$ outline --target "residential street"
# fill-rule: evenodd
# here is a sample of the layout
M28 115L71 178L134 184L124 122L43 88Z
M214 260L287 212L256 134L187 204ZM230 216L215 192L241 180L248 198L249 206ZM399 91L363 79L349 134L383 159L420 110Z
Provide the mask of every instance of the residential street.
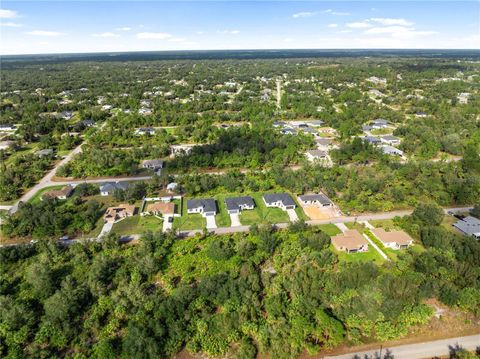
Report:
M382 355L384 355L388 349L395 359L416 359L437 357L450 355L450 349L456 347L457 344L464 349L473 350L477 349L480 345L480 334L475 335L434 341L415 344L404 345L391 348L382 348ZM350 353L342 355L325 357L325 359L351 359L355 357L362 358L377 358L377 355L380 355L380 349L367 351Z

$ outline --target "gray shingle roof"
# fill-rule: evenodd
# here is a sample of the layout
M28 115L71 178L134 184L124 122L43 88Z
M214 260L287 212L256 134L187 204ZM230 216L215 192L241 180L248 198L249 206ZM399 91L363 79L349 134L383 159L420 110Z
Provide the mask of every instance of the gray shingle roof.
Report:
M476 218L471 216L467 216L462 220L460 220L453 224L454 228L455 227L467 235L479 234L480 232L480 220Z
M228 211L229 210L236 210L241 208L239 207L243 205L246 206L255 206L254 202L252 198L248 196L241 196L243 197L239 197L225 198L225 203Z
M126 182L105 182L100 185L100 192L105 192L112 193L117 189L122 190L126 190L128 187L128 183Z
M332 203L330 199L326 196L323 194L312 194L308 195L302 195L298 197L300 200L304 202L309 201L316 201L320 202L323 205L328 205Z
M272 204L279 201L281 201L285 207L286 206L296 205L294 201L291 196L287 193L276 193L274 194L265 194L263 197L266 203L271 204Z
M214 199L189 199L191 200L187 200L187 209L193 209L197 208L202 207L204 212L212 212L212 211L216 212L217 210L216 203Z

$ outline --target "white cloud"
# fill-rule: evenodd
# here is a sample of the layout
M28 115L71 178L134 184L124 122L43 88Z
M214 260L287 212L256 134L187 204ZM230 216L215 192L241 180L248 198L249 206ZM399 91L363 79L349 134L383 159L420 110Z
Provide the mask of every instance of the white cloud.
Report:
M365 30L364 34L370 35L389 34L394 38L403 39L409 39L413 38L417 36L427 36L437 34L437 32L433 31L419 31L415 29L410 27L398 26L388 26L386 27L376 27Z
M140 39L150 39L163 40L168 39L173 37L174 36L168 33L158 32L142 32L136 34L136 37Z
M225 34L236 35L240 33L240 31L238 30L224 30L223 31L219 31L217 32L221 34Z
M372 27L373 26L369 23L365 21L363 22L357 22L347 23L346 26L350 28L360 29Z
M33 30L33 31L26 32L26 34L34 36L55 37L60 36L66 34L63 33L52 31L37 30Z
M108 38L115 37L119 37L120 35L110 32L103 32L105 33L100 33L92 34L92 36L97 37L103 37Z
M17 12L12 10L0 9L0 18L14 18L18 17L18 13Z
M293 38L289 37L288 37L283 40L286 42L292 42L295 40Z
M327 26L330 28L334 28L338 27L338 24L334 23L330 24Z
M0 25L2 27L23 27L23 24L11 22L1 22Z
M351 30L342 30L340 31L337 32L341 34L346 33L350 33L353 31Z
M313 12L298 12L300 13L296 13L291 16L294 18L302 18L314 16L317 13Z
M204 31L197 31L196 34L201 35L205 34L204 33Z
M187 39L183 38L171 37L173 38L169 38L168 41L175 42L185 42L186 40Z
M116 29L118 31L129 31L133 28L129 27L121 27Z
M407 21L406 19L400 18L371 18L370 20L373 22L379 23L379 24L387 26L397 25L402 26L408 26L413 25L413 22Z
M335 11L331 9L328 9L321 12L322 13L327 13L332 15L341 16L347 16L351 14L347 12L341 12Z

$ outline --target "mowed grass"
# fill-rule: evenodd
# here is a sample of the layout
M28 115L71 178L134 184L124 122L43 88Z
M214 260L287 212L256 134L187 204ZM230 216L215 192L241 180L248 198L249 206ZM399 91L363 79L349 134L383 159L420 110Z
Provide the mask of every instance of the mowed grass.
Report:
M52 186L44 188L38 191L37 192L29 201L31 203L37 203L41 201L41 199L42 195L49 191L53 190L57 190L62 188L65 186L61 185L54 185L56 186Z
M336 253L338 257L340 262L346 263L361 262L374 262L379 265L386 261L374 248L370 246L367 252L347 253L342 251L338 251L331 245L332 250Z
M174 217L173 228L180 230L185 230L202 229L206 227L206 219L199 214L187 214L187 199L183 198L182 202L181 211L181 217Z
M216 216L215 215L215 220L218 227L229 227L231 226L231 222L230 215L229 215L224 201L226 197L231 197L231 195L220 194L213 197L216 201L217 208L218 212Z
M121 235L134 234L141 234L148 231L157 232L162 230L163 222L162 220L154 216L142 216L137 215L130 217L126 218L114 224L111 232Z
M316 226L318 228L323 232L327 234L327 235L331 237L337 235L341 233L341 231L338 227L333 224L325 224Z
M254 200L256 206L254 210L250 210L242 211L240 215L240 220L243 225L264 224L284 223L289 222L289 218L287 213L279 208L267 208L263 200L262 194L256 193L254 194L246 194L251 196Z
M396 226L395 225L392 219L386 219L382 220L373 220L369 221L370 224L375 227L379 227L383 228L387 231L401 229Z

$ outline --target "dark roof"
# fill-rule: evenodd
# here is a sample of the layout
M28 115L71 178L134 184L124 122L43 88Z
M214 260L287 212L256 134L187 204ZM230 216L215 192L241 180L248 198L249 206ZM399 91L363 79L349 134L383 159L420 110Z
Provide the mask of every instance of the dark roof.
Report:
M373 136L366 136L362 139L364 139L364 141L366 141L370 143L378 143L382 141L378 138Z
M192 209L202 207L204 212L208 212L217 211L216 203L214 199L190 199L192 200L187 200L187 209Z
M472 235L475 234L480 233L480 220L476 218L471 216L464 217L463 220L460 220L453 224L454 228L455 227L464 233L468 235Z
M382 136L381 138L387 141L392 141L401 140L397 137L392 135L384 135L386 136Z
M126 182L105 182L100 185L100 191L103 192L113 192L118 189L119 190L126 190L128 187L128 183Z
M282 202L284 206L295 205L296 205L294 201L291 196L287 193L278 193L274 194L267 194L263 195L263 197L266 203L272 203L280 201Z
M255 206L254 202L252 198L248 196L243 196L241 197L225 198L225 203L228 211L229 210L234 210L239 209L241 205L250 206Z
M316 143L321 145L326 146L330 145L332 142L332 140L331 139L323 138L318 138L314 141L316 141Z
M330 204L332 203L330 199L326 196L323 194L311 194L307 195L302 195L298 197L300 200L305 202L308 201L317 201L321 203L323 205Z
M159 167L163 167L164 163L164 161L160 159L153 159L151 160L146 160L142 162L142 166Z

